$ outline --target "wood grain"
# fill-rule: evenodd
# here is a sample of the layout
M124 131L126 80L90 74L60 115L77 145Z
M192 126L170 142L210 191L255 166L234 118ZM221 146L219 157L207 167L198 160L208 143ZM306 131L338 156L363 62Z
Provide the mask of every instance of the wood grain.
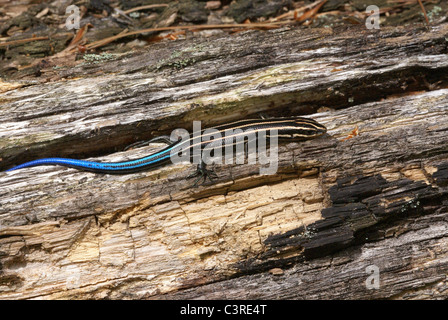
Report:
M192 120L202 120L204 127L265 112L269 115L306 114L329 128L327 135L308 142L281 144L278 171L274 176L260 176L258 165L222 165L215 168L219 178L216 184L193 188L186 178L195 168L190 164L171 165L152 171L123 176L106 176L57 167L38 167L0 175L0 297L6 299L112 298L151 299L217 298L221 299L376 298L423 298L446 297L448 142L448 104L446 44L447 24L428 31L402 28L374 30L300 30L250 31L230 37L164 43L99 65L84 65L57 72L59 77L72 78L46 83L35 83L1 94L0 156L2 169L33 158L59 155L113 161L134 158L155 150L147 148L117 153L130 142L172 132L177 127L191 128ZM381 285L379 290L366 290L366 266L379 266ZM360 134L344 141L357 125ZM268 272L273 268L284 269L284 273Z

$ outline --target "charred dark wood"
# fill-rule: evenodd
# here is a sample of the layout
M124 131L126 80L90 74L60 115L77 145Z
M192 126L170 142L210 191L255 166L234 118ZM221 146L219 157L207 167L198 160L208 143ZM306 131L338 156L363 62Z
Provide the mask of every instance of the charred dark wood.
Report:
M124 176L99 175L58 167L41 167L0 174L0 297L5 298L138 298L376 298L446 298L448 214L448 155L447 24L426 31L405 27L372 31L361 29L336 31L331 29L254 31L210 39L194 39L153 45L144 51L120 56L100 64L86 63L73 68L42 70L42 76L67 79L40 84L19 82L18 88L1 94L0 156L2 169L37 157L58 156L116 161L141 156L154 150L149 148L116 153L132 142L170 133L174 128L191 128L191 120L202 120L205 127L264 113L269 116L307 115L328 126L328 134L315 140L280 145L278 174L260 177L258 165L217 165L218 183L191 189L186 177L195 169L193 165L171 165L153 171ZM377 266L381 280L379 289L367 289L367 266ZM283 275L269 270L283 268ZM348 136L357 127L359 134Z

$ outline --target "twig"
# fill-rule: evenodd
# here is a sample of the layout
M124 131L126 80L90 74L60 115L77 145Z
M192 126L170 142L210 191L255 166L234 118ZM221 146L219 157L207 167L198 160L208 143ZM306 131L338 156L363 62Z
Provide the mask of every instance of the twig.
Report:
M285 18L289 18L290 16L294 16L301 12L311 9L317 5L318 5L323 1L317 1L310 4L297 9L286 13L276 17L271 20L274 21L280 20Z
M420 6L423 12L427 25L429 26L429 20L427 16L426 11L423 4L421 0L418 0Z
M12 45L21 44L34 41L43 40L47 40L50 38L47 36L43 36L45 37L35 37L24 39L17 40L6 42L4 42L0 43L0 47L2 47Z
M86 33L89 27L93 27L93 25L89 23L88 23L78 30L75 36L72 40L68 46L68 48L71 48L78 44L82 39Z
M128 29L125 29L115 36L106 38L86 45L86 48L90 49L100 47L110 43L122 37L129 35L128 33L127 35ZM92 44L97 44L94 46L92 46Z
M287 22L258 23L238 24L231 24L209 25L200 25L180 26L164 27L144 29L125 33L121 32L120 34L104 39L87 44L86 47L88 49L92 49L97 48L121 38L144 33L175 30L180 30L184 29L189 30L217 29L226 28L274 28L280 25L290 23L289 21Z
M296 17L295 15L294 19L298 22L302 22L309 19L314 17L320 9L327 1L328 0L323 0L318 3L311 9L303 13L300 17Z

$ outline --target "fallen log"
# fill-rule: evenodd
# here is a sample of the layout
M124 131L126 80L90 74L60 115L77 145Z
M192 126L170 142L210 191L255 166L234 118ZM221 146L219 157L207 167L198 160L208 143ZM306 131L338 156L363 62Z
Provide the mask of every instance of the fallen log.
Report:
M218 182L193 189L186 178L196 168L190 164L170 165L152 171L122 176L93 174L60 167L38 167L0 174L0 297L4 299L112 298L193 299L404 298L425 298L446 297L448 190L448 154L447 23L428 30L407 27L370 30L355 26L346 30L285 28L154 44L142 51L109 57L104 62L42 70L43 76L54 80L45 83L23 82L1 94L0 170L37 158L54 156L113 161L135 158L153 151L147 148L122 152L123 148L133 142L169 133L176 128L191 128L193 120L201 120L204 127L248 117L306 115L327 126L328 134L317 139L280 145L278 174L261 177L258 165L217 165Z

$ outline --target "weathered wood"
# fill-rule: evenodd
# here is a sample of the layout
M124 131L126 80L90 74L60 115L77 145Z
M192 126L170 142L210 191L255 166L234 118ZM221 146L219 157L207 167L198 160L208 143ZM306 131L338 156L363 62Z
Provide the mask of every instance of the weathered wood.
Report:
M328 135L311 141L281 145L279 155L279 172L273 176L260 176L257 165L217 165L218 183L192 189L186 178L194 168L190 165L173 165L149 172L123 176L97 175L59 167L38 167L0 175L0 297L5 298L267 298L387 298L446 297L448 142L448 105L446 43L448 25L441 25L429 31L400 28L376 30L295 30L255 31L209 40L192 40L152 46L144 51L99 64L84 65L66 70L47 70L59 77L74 77L65 81L34 84L2 94L0 141L2 168L33 158L58 155L117 161L149 153L149 148L98 157L135 141L166 133L178 127L191 128L191 120L203 120L203 125L212 125L264 112L270 115L308 114L329 128ZM376 265L380 272L380 290L367 290L365 284L368 265ZM361 135L343 140L357 125ZM273 267L286 269L283 275L268 273ZM314 113L322 105L338 109ZM85 71L93 76L79 78Z

